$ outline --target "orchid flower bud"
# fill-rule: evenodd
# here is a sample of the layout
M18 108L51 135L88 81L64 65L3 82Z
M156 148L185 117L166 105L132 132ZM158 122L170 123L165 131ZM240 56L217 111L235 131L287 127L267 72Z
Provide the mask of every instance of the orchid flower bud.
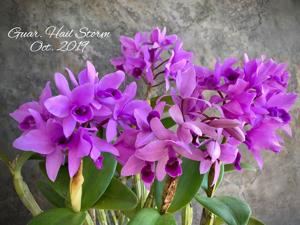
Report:
M245 141L245 136L242 130L238 127L234 127L230 128L224 128L224 130L228 132L231 136L238 140L238 141L243 142Z
M71 178L70 183L70 196L72 209L76 212L79 212L81 209L81 205L82 189L82 185L84 181L84 178L82 173L83 171L83 162L81 159L81 163L79 168L76 174Z
M236 127L240 125L240 122L238 120L232 119L216 119L209 122L209 124L210 126L218 128L231 128Z

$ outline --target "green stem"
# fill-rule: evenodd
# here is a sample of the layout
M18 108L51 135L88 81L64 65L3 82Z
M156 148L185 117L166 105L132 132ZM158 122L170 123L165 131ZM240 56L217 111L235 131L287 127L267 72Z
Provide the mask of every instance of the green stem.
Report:
M141 199L141 193L142 189L141 191L140 177L139 175L135 175L134 177L134 181L136 192L138 199Z
M154 183L151 187L150 192L149 192L147 197L145 201L145 203L143 207L144 208L151 208L153 204L154 198L154 192L155 190Z
M36 216L42 212L34 197L30 191L27 184L24 181L21 172L23 166L33 153L29 152L26 152L17 157L10 165L10 171L13 177L13 181L14 187L18 196L26 208L30 211L33 216Z
M97 210L97 218L100 223L100 225L108 225L107 218L107 216L104 210Z
M207 196L211 198L214 196L216 189L216 184L212 185L214 177L214 174L215 172L213 168L214 168L214 166L213 164L209 172L208 179L208 188L206 192ZM205 208L203 208L202 214L200 222L200 225L213 225L214 223L215 215Z
M88 225L97 225L95 224L94 223L89 213L87 212L86 214L85 223L83 224Z
M115 225L119 225L119 223L115 213L113 210L110 210L111 216L113 220L114 224Z
M192 225L193 217L193 209L189 203L182 211L181 215L182 221L182 225Z
M96 210L94 209L89 209L88 211L93 222L93 224L97 225L96 224L97 222L96 221Z

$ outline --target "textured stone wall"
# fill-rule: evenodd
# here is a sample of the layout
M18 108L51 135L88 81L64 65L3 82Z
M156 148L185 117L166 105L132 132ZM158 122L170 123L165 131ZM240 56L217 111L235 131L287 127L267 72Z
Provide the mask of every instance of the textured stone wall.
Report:
M226 0L222 1L212 0L191 0L179 1L169 0L161 1L89 0L70 0L66 1L42 0L1 0L0 5L0 105L0 145L12 158L16 152L10 148L10 144L17 135L17 128L15 123L9 118L8 113L12 111L21 103L37 96L45 82L50 79L55 71L62 71L66 65L77 71L82 67L87 59L93 61L101 73L110 72L112 68L107 61L112 57L118 55L119 49L118 39L120 35L131 35L140 30L148 30L156 26L167 27L168 32L178 34L184 41L186 48L195 52L196 62L208 66L213 66L216 57L224 58L230 56L236 56L241 57L245 51L252 57L264 54L269 57L288 63L291 74L290 90L299 92L300 70L300 0ZM294 120L293 124L294 138L287 140L286 148L278 155L270 153L265 154L265 166L263 171L255 173L248 172L233 174L226 176L223 186L218 192L242 197L249 202L255 215L270 225L295 225L300 224L300 150L300 136L299 101L293 112ZM32 39L14 40L7 38L7 31L15 26L19 26L26 30L41 30L50 25L62 26L75 29L84 26L98 30L111 32L111 37L105 40L92 39L90 44L83 53L69 52L45 52L31 53L28 49ZM29 220L30 216L17 198L13 190L8 171L0 162L0 224L23 225ZM30 180L30 186L36 194L37 192L34 182L39 175L35 169L37 165L30 163L24 170L26 180ZM56 40L41 39L57 46ZM194 217L198 217L202 209L196 208ZM38 201L43 202L42 197L38 194ZM200 224L196 218L194 224Z

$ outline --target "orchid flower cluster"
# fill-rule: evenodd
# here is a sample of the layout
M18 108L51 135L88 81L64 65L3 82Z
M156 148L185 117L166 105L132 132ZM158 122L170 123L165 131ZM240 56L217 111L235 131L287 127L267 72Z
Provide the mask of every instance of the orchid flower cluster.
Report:
M161 182L168 178L176 180L185 174L181 163L186 159L199 162L198 174L203 175L213 171L212 181L208 186L214 186L218 181L222 164L231 164L239 172L243 155L239 146L244 145L252 154L261 169L263 165L262 151L280 152L284 141L277 133L282 131L291 136L290 122L292 117L289 112L296 99L296 94L287 91L289 75L285 65L263 57L250 60L246 54L241 65L233 57L217 62L213 69L193 64L193 52L184 50L182 41L175 35L167 35L165 29L154 28L151 32L139 32L133 38L121 36L121 56L111 60L112 65L116 68L116 72L100 76L92 63L88 61L85 68L76 77L70 69L66 69L68 78L60 73L55 73L54 78L57 94L52 94L49 81L45 86L38 101L32 101L22 105L10 115L18 122L22 134L12 143L16 149L35 152L45 157L47 175L51 181L55 181L61 166L67 165L70 178L74 177L79 170L83 158L89 156L100 173L103 166L103 152L107 152L114 156L121 167L119 174L122 178L140 174L145 185L149 190L156 181ZM134 81L125 86L126 75L143 80L147 88L146 98L140 100L136 98L137 85ZM163 92L159 95L152 97L155 88Z

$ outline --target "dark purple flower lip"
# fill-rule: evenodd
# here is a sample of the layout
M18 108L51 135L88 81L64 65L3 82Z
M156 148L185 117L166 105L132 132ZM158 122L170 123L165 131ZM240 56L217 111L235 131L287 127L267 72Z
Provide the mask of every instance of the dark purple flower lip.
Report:
M231 69L227 70L229 71L226 71L225 77L227 78L229 82L235 83L235 82L240 76L241 75L237 72Z
M92 108L88 105L83 105L79 106L75 106L72 110L72 115L75 120L80 123L84 123L88 121L93 118L93 113Z
M103 98L112 97L117 100L121 98L122 97L122 93L117 89L111 88L109 88L105 90L101 90L97 91L96 96L99 98Z
M97 169L100 169L98 170L102 169L103 165L103 161L104 157L103 156L99 156L94 162L95 165Z
M59 137L55 140L54 139L54 143L55 143L60 146L64 148L71 142L72 136L71 136L67 138L63 135Z
M148 123L150 123L151 119L156 118L154 117L160 118L160 116L159 112L158 112L155 110L152 111L148 114L147 119Z
M141 172L141 176L142 180L146 183L152 183L154 181L155 175L153 170L152 169L152 164L150 163L146 163L146 165L142 168Z
M275 107L270 107L269 109L268 107L269 115L269 116L273 117L277 117L281 119L284 123L288 123L291 119L291 117L288 112L287 112L283 109Z
M165 167L165 171L166 171L168 175L174 178L175 177L181 176L182 174L182 168L180 164L180 162L177 157L170 157Z
M36 123L34 117L30 115L26 117L25 118L19 125L19 127L21 130L25 130L34 129L36 127Z
M143 70L140 68L136 67L132 70L132 74L135 78L139 78L142 74Z

